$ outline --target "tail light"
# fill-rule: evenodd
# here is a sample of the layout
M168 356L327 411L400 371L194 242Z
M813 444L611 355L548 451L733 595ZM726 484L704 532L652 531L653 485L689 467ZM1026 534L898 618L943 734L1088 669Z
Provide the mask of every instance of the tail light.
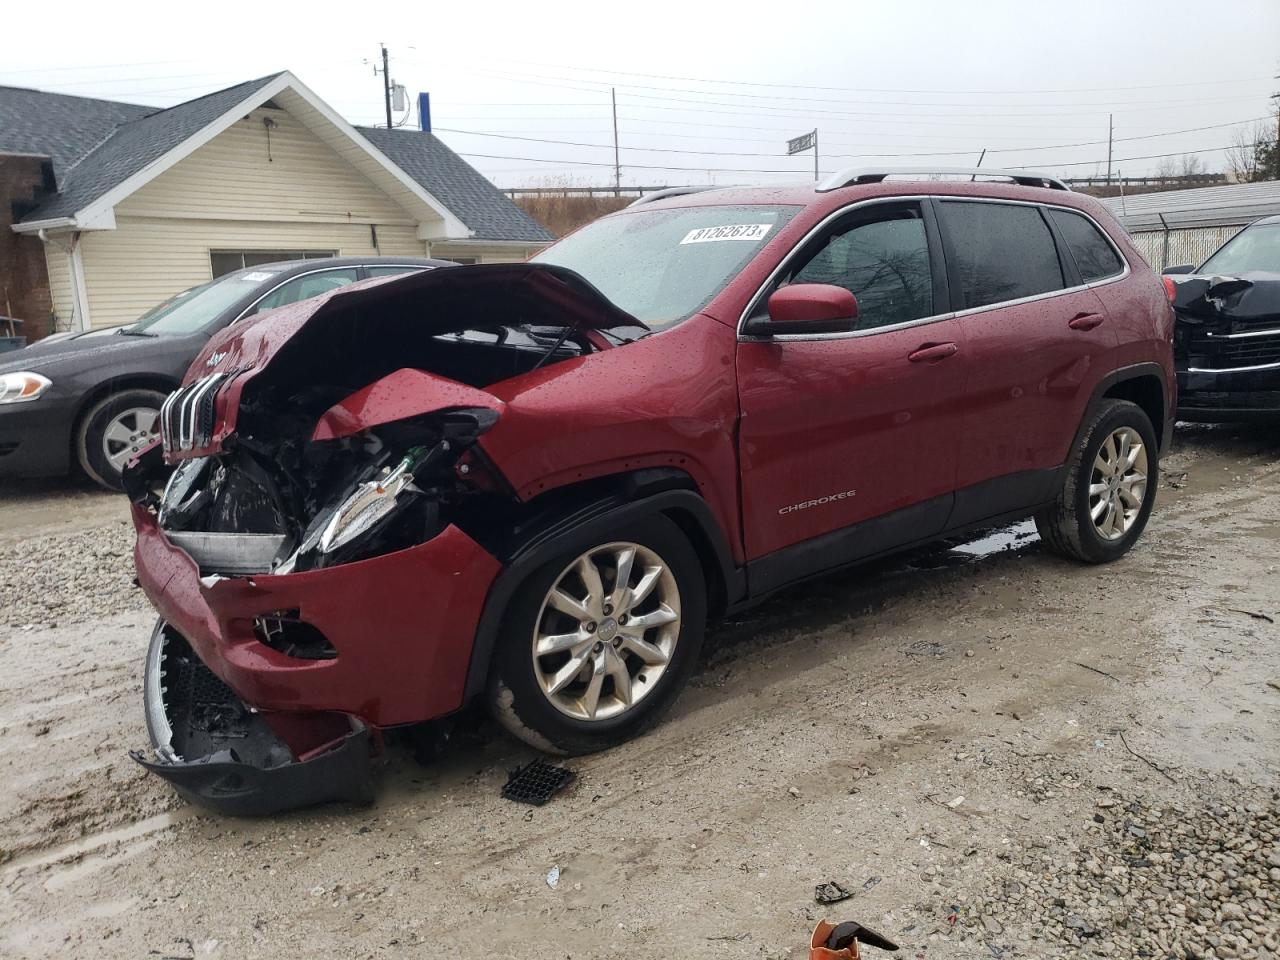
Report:
M1168 276L1163 276L1162 279L1167 298L1170 303L1175 302L1176 290L1176 286L1172 278Z

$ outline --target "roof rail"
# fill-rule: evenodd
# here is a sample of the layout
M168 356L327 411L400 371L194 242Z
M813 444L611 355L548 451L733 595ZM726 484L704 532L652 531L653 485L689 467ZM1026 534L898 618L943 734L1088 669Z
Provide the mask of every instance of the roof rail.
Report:
M679 186L666 188L642 195L628 205L633 207L663 199L702 192L720 188L712 185L703 185L699 186Z
M815 189L819 192L825 192L853 185L879 183L892 176L901 176L913 179L926 179L942 175L969 176L975 180L977 176L1006 178L1021 186L1043 187L1067 191L1071 188L1059 178L1036 172L990 168L908 167L894 168L847 168L837 172L820 181Z

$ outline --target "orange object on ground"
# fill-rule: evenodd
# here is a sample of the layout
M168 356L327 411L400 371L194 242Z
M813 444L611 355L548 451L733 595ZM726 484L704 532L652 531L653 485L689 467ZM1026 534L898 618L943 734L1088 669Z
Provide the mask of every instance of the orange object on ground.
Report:
M809 960L860 960L860 942L889 951L896 951L899 947L893 942L871 930L851 921L835 924L825 920L818 923L811 938Z

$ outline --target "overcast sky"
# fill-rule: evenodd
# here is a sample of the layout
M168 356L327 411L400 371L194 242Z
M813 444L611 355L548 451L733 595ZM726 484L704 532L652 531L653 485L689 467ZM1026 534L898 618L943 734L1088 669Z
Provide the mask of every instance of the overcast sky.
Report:
M1114 172L1136 177L1154 171L1161 161L1152 155L1197 151L1209 170L1219 170L1234 127L1276 113L1269 96L1280 87L1280 2L1276 0L1039 3L816 0L794 4L500 2L446 4L413 2L277 4L228 0L215 5L121 4L64 0L55 9L25 2L7 8L0 83L165 106L254 77L288 68L354 124L383 123L381 80L371 72L382 41L391 49L392 75L411 95L431 91L435 132L501 186L571 181L581 185L612 183L611 86L617 90L623 183L643 185L812 179L813 155L783 156L783 141L817 127L823 172L851 165L972 165L988 147L984 166L1030 166L1074 177L1104 172L1109 112L1115 116ZM397 114L409 126L417 115Z

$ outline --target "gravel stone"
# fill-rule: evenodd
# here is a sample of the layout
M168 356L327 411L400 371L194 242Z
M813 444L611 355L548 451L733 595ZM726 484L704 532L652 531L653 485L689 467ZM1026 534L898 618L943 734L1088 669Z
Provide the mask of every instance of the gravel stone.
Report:
M87 622L115 613L147 607L144 594L133 586L134 568L132 560L133 530L127 522L116 521L71 533L30 538L0 547L0 612L4 626L22 629Z
M1097 805L1124 809L1126 816L1090 826L1078 856L1071 858L1026 857L1012 860L1013 875L1002 880L999 891L982 898L983 912L966 911L965 925L979 934L994 934L993 924L1016 927L1030 923L1038 937L1074 956L1074 950L1105 956L1171 958L1270 957L1280 939L1280 886L1273 861L1280 844L1280 790L1207 782L1234 797L1228 802L1207 799L1200 807L1148 806L1146 801L1113 793ZM1014 883L1031 891L1032 909L1009 894Z

